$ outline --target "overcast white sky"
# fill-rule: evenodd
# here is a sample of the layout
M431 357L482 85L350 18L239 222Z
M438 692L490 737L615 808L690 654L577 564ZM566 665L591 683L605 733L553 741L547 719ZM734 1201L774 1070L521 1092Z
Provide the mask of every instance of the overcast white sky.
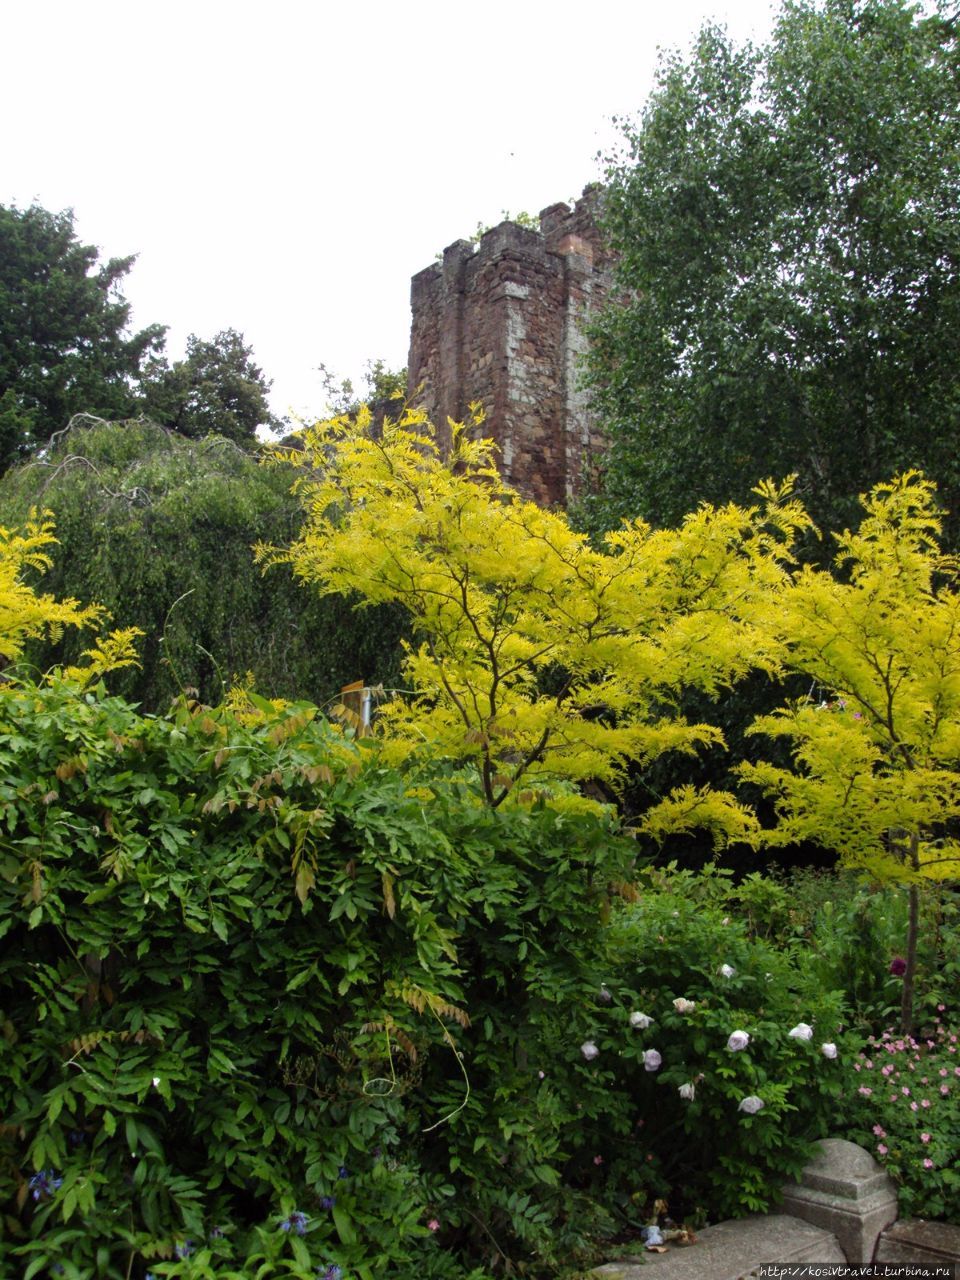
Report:
M0 0L4 53L0 92L0 203L75 209L78 235L110 256L140 255L123 288L138 327L155 321L169 325L168 353L179 357L190 331L207 338L226 326L241 330L270 378L275 411L317 415L324 408L317 363L357 380L367 359L382 357L394 368L407 362L410 277L453 240L499 220L502 210L537 212L600 177L597 151L609 151L617 135L610 117L638 114L651 87L658 46L687 46L704 19L718 19L736 39L764 39L772 22L771 0L592 0L588 3L493 0L470 5L430 0L338 4L204 0L147 5L131 0L51 0L35 4Z

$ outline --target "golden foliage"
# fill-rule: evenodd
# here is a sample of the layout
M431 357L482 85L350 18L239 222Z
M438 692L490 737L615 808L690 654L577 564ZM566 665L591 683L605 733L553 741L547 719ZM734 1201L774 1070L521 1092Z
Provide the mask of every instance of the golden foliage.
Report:
M493 806L559 780L617 780L628 761L648 762L667 751L694 753L722 738L714 726L690 723L675 709L678 696L686 687L717 693L756 666L772 669L776 661L764 632L750 619L747 602L784 589L794 535L810 523L787 486L767 486L757 507L699 508L677 530L655 531L639 520L611 534L598 550L564 516L520 499L498 476L492 443L476 434L479 420L449 424L451 447L445 458L423 413L409 410L376 432L367 413L320 423L304 431L301 447L277 455L295 466L307 522L291 547L257 547L261 564L287 563L300 579L323 592L353 595L361 605L396 601L408 610L416 639L406 655L405 674L414 696L394 696L380 706L376 725L386 759L394 764L422 754L476 769L486 801ZM747 820L730 800L698 806L719 832L725 812L738 836Z
M812 681L809 698L757 720L751 732L789 741L796 765L791 771L766 762L741 765L740 774L774 799L781 820L776 831L763 833L764 844L811 840L841 853L845 860L881 876L951 878L960 873L960 770L960 598L956 590L957 563L937 549L940 526L932 482L910 471L861 498L866 514L858 530L838 536L837 573L805 566L774 606L764 602L757 609L757 622L779 647L782 668L805 675Z

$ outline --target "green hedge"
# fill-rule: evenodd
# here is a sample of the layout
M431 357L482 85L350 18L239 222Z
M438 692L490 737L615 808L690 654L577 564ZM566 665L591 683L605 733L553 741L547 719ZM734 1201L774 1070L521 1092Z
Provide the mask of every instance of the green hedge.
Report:
M144 717L122 700L53 679L46 686L0 687L0 1060L0 1199L5 1225L0 1261L19 1274L79 1277L209 1276L386 1277L483 1275L509 1258L529 1276L588 1253L588 1235L606 1220L566 1172L577 1167L590 1120L603 1125L611 1100L579 1052L601 976L609 886L629 875L632 847L598 818L541 809L490 812L454 781L414 784L379 764L376 748L344 738L304 703L278 707L256 698L215 709L184 702L164 718Z

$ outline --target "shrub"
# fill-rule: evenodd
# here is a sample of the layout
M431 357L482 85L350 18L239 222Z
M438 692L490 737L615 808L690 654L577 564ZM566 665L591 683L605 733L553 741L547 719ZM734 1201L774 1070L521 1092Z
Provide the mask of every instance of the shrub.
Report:
M916 1039L887 1030L869 1045L846 1070L845 1114L847 1119L845 1136L870 1149L898 1183L900 1215L931 1218L960 1223L960 1171L957 1155L960 1145L960 1037L941 1017L946 1008L941 1004L929 1031Z
M607 1219L564 1174L588 1137L573 1124L579 1104L599 1124L606 1102L576 1048L586 1035L585 997L598 988L609 887L628 876L632 847L599 818L544 807L485 809L455 779L418 786L382 764L377 749L329 728L307 704L276 705L251 696L216 709L183 702L166 717L144 717L122 701L54 678L46 687L0 687L0 986L3 1009L0 1084L0 1195L6 1226L0 1259L30 1277L62 1265L66 1277L250 1276L258 1272L310 1279L338 1266L352 1277L457 1277L507 1258L530 1276L588 1253L590 1232Z
M843 1030L843 1001L840 992L823 989L803 960L750 937L742 923L687 891L696 878L682 872L658 891L645 893L637 904L622 909L612 928L613 964L607 983L614 1000L598 1012L592 1038L600 1052L592 1065L612 1090L628 1093L635 1109L633 1152L656 1171L662 1188L680 1188L683 1209L719 1218L763 1210L777 1199L779 1185L803 1168L813 1140L830 1135L841 1087L841 1063L860 1044Z

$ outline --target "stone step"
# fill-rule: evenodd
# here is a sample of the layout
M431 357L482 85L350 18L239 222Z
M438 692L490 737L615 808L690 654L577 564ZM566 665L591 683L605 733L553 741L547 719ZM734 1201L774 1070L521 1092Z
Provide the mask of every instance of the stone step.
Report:
M752 1275L761 1266L773 1263L847 1263L834 1234L794 1217L773 1214L728 1221L705 1228L697 1234L697 1242L687 1246L669 1246L666 1254L644 1251L641 1258L610 1262L592 1270L590 1276L610 1280L741 1280Z

